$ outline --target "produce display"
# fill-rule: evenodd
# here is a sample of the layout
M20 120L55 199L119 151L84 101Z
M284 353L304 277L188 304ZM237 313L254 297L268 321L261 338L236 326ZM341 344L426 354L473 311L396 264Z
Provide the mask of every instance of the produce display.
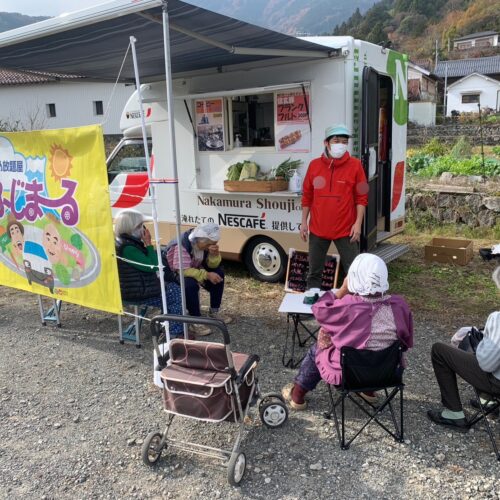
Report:
M262 173L258 164L252 161L247 160L233 164L228 167L227 175L226 177L228 181L251 181L274 180L278 178L282 178L288 180L291 178L293 171L299 168L302 164L302 160L292 160L289 158L276 167L272 168L268 174Z

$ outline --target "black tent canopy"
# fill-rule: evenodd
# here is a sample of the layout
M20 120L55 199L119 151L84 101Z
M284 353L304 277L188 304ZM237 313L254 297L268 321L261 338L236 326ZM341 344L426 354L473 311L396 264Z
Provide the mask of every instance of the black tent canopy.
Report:
M117 77L131 35L137 39L137 53L141 78L145 81L165 77L162 10L165 6L168 10L170 30L170 55L173 75L202 70L220 71L222 67L242 64L283 57L316 58L330 56L333 50L322 46L240 21L192 5L180 0L134 0L116 0L103 5L54 18L0 34L0 67L72 74L105 80L113 80ZM133 80L135 71L129 58L125 63L121 76L122 81Z

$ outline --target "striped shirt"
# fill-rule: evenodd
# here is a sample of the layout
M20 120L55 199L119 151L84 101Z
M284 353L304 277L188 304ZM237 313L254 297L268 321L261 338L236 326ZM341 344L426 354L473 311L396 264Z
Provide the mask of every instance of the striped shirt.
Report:
M480 368L484 371L493 375L496 379L500 380L500 312L496 311L489 315L484 330L484 335L483 339L478 345L476 351L476 355Z

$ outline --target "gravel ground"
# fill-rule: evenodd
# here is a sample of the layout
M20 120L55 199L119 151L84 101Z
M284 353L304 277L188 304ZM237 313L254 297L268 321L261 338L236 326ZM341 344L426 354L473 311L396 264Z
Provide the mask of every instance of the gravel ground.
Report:
M415 347L410 354L405 380L405 443L400 445L373 425L358 438L347 452L339 449L333 424L322 417L327 407L327 389L322 385L310 398L309 411L292 414L286 426L275 431L263 427L255 413L246 428L242 446L249 466L240 488L228 487L225 469L209 459L189 455L184 452L168 450L154 469L143 465L140 458L141 442L150 431L162 428L165 421L159 390L152 384L152 342L146 339L141 350L117 342L117 324L114 316L66 304L62 314L63 328L41 327L35 296L0 286L0 498L282 498L286 499L347 498L500 498L499 464L495 461L489 440L482 427L463 435L432 426L424 415L427 408L438 404L438 392L430 362L430 347L434 341L450 339L441 318L422 318L415 312ZM259 377L263 392L280 390L296 372L281 366L286 320L276 312L283 294L281 285L262 285L237 275L227 278L226 310L237 318L230 328L236 351L260 354ZM214 446L228 446L236 427L229 424L204 424L177 418L172 433ZM347 416L353 424L362 420L359 414L351 410ZM470 389L463 388L464 402L473 395ZM500 423L492 421L496 434L500 434Z

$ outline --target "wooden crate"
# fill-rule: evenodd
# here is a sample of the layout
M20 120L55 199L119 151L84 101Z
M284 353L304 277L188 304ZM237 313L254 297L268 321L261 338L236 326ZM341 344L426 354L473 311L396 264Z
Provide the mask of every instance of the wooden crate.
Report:
M284 191L288 190L288 181L284 180L250 181L230 181L226 180L224 183L224 190L230 192L265 192Z
M431 242L425 246L425 259L428 261L433 261L448 264L454 263L461 265L466 265L473 257L473 240L449 238L433 238Z

